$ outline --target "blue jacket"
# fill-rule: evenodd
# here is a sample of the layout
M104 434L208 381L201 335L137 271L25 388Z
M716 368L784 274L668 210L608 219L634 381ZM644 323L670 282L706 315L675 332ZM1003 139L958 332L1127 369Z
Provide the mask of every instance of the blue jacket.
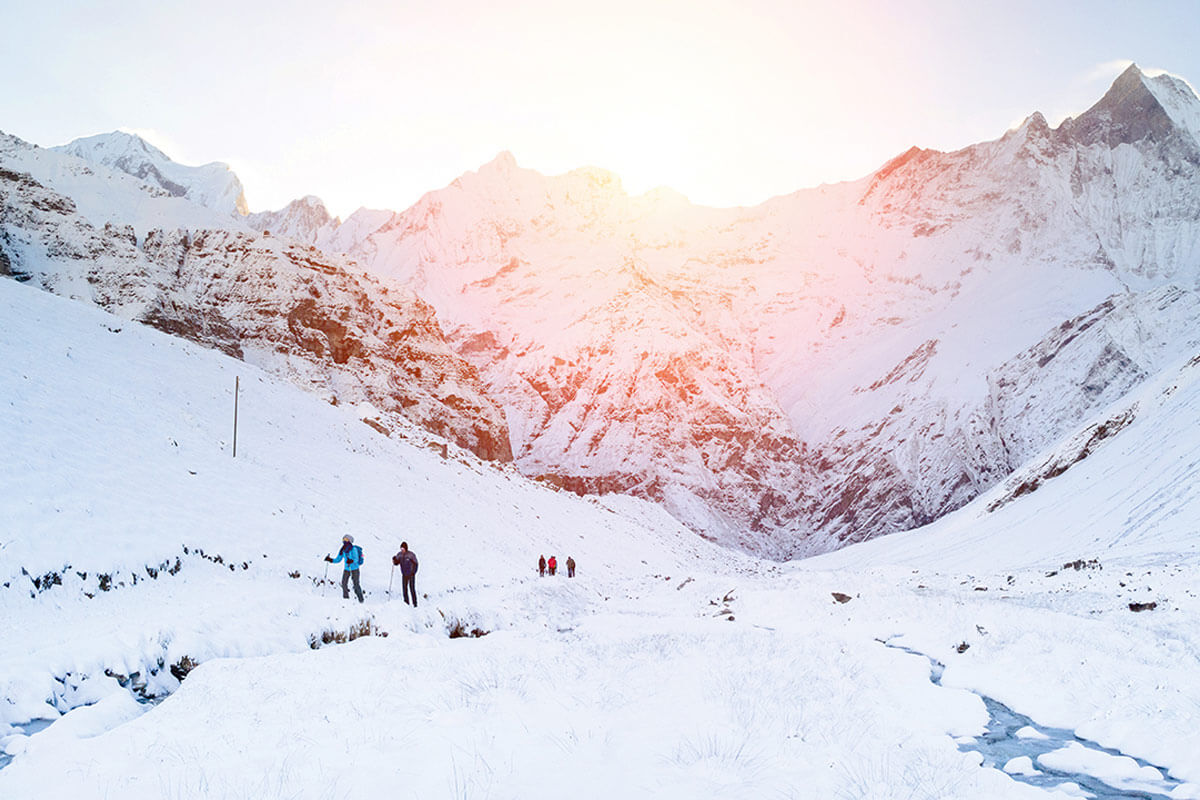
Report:
M337 557L333 559L333 563L339 563L345 555L345 565L344 569L349 571L358 570L363 562L363 556L361 546L354 545L347 551L340 551Z

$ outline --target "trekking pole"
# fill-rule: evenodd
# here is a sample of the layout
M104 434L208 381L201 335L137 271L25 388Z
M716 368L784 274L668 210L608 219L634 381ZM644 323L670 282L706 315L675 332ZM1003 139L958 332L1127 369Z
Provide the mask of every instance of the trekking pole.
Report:
M394 576L395 565L393 564L391 571L391 575L389 579L389 586L387 594L390 598L390 593L391 593Z
M330 562L326 561L325 573L322 581L322 585L325 586L328 584L328 575L329 563ZM327 594L327 589L323 587L323 594Z

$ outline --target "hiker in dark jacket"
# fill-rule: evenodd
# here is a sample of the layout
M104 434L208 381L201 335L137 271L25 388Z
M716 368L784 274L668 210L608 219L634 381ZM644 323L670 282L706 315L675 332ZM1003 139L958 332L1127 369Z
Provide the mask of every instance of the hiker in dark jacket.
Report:
M575 571L576 563L572 557L569 555L566 561L567 572L569 578L573 578L575 575Z
M406 542L401 542L400 550L393 558L393 564L401 567L404 602L409 605L409 596L411 591L411 606L417 607L417 595L415 587L415 577L419 564L415 553L409 550Z
M325 560L331 563L336 563L344 561L344 569L341 583L344 599L349 599L349 583L352 579L355 593L360 604L364 601L364 595L361 586L359 569L364 560L361 547L353 545L353 537L345 534L341 550L336 558L331 558L327 553Z
M539 576L544 576L546 569L546 560L544 555L540 555L538 562L538 568Z

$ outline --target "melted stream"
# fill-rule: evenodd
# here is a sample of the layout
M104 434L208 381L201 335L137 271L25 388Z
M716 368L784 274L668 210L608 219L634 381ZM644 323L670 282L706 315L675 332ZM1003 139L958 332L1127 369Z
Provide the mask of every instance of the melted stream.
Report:
M1135 799L1140 800L1170 800L1171 792L1183 784L1168 775L1166 769L1076 735L1072 730L1043 726L989 697L975 693L982 699L989 714L989 720L986 731L971 741L958 744L961 751L982 753L982 766L1003 770L1012 759L1024 756L1032 760L1033 774L1009 774L1013 780L1048 790L1060 788L1073 794L1071 784L1075 784L1089 796L1103 800ZM1157 771L1159 779L1113 779L1118 785L1113 785L1094 775L1049 767L1038 761L1040 756L1067 748L1073 745L1081 746L1093 754L1130 759L1139 767ZM940 686L945 665L922 653L889 641L880 641L886 646L926 659L931 666L930 681Z
M7 739L8 736L17 736L21 735L32 736L50 727L63 716L55 718L38 718L22 724L12 724L13 730L4 735L0 735L0 740ZM139 704L146 706L157 705L166 695L150 697L133 693ZM8 766L13 760L14 756L0 749L0 771Z
M31 736L49 727L56 720L50 719L36 719L26 723L12 726L15 730L15 734L23 734L27 736ZM0 749L0 769L4 768L13 760L13 756Z

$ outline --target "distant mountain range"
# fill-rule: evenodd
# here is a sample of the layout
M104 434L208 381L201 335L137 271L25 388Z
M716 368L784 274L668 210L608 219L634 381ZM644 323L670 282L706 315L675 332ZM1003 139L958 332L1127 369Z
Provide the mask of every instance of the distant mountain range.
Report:
M862 179L778 197L754 208L704 209L665 189L631 198L614 175L590 167L552 178L519 167L508 153L400 212L360 210L341 222L310 196L275 212L247 214L238 179L224 165L185 168L130 134L115 133L45 150L6 136L0 142L0 272L215 346L267 366L339 401L371 404L374 423L389 431L410 423L537 477L580 492L624 492L652 499L702 535L775 558L805 555L931 522L982 494L1178 359L1200 353L1200 100L1185 81L1129 67L1093 107L1053 129L1036 113L999 139L948 153L913 148Z

